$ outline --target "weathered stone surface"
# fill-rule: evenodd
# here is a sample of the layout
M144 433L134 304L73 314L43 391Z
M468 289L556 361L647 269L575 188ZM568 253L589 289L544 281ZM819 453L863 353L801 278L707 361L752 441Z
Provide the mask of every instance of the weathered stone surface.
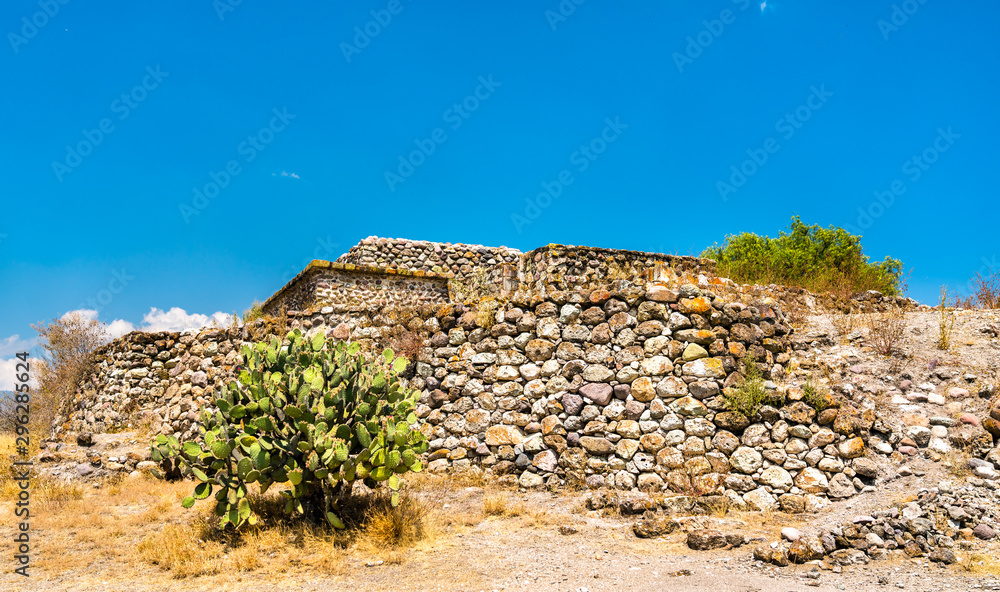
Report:
M708 409L704 404L690 396L675 400L670 407L675 410L678 414L686 416L704 416L708 414Z
M633 531L636 536L640 538L653 538L672 533L678 528L678 524L672 517L667 514L661 513L650 513L645 516L633 524Z
M822 543L818 537L802 537L793 542L789 547L788 552L788 557L791 562L800 564L822 558L825 554Z
M843 458L851 459L860 457L864 454L865 446L863 439L859 437L856 437L845 440L838 445L838 453Z
M789 565L788 550L782 546L772 547L769 545L762 545L755 548L753 554L753 558L758 561L772 564L783 567Z
M589 383L580 387L578 392L586 399L598 405L603 406L608 404L611 400L613 393L613 387L605 383Z
M682 373L687 376L691 376L701 378L725 378L726 374L721 360L717 358L704 358L683 364Z
M780 467L776 466L771 466L764 470L760 476L760 483L764 484L776 489L787 490L793 486L793 481L791 476L787 471Z
M751 447L742 446L736 449L730 456L729 462L734 471L746 474L752 474L762 467L763 461L761 454Z
M878 474L878 469L876 464L871 459L860 457L854 460L851 466L861 476L869 478L875 478Z
M631 395L636 400L642 402L648 402L655 398L656 392L651 378L644 376L636 379L631 383Z
M532 464L541 471L549 473L554 472L558 465L558 459L556 454L551 450L543 450L535 455Z
M762 487L758 488L746 493L742 496L745 502L753 509L759 511L763 511L772 510L776 505L776 499Z
M656 384L656 394L662 398L672 398L686 396L688 392L687 384L681 379L675 376L668 376Z
M726 537L722 532L711 529L700 529L689 532L687 538L687 546L694 550L708 550L724 548L728 545Z
M748 418L742 414L737 412L727 411L725 412L717 413L714 418L715 425L722 429L726 430L730 432L739 433L743 431L750 423Z
M843 498L850 497L856 494L857 492L851 480L844 473L838 473L830 480L827 494L832 498Z
M550 341L542 339L536 339L528 342L525 352L529 359L536 362L550 359L556 348L556 345Z
M581 446L589 453L603 456L614 452L615 448L611 442L604 438L596 437L584 436L580 438Z
M570 393L565 393L562 397L562 403L565 410L568 415L578 415L583 408L584 404L584 401L582 397L576 394Z
M708 357L709 353L702 346L690 342L684 350L682 357L682 362L689 362Z
M804 424L812 423L815 418L816 414L814 409L802 401L798 401L784 407L780 410L783 418L790 423Z
M797 487L808 493L821 493L826 492L829 487L829 483L827 478L823 472L813 467L809 467L804 469L795 477L794 482Z
M525 436L518 427L503 425L498 425L487 428L485 439L488 446L495 446L510 445L512 446L521 444L525 441Z

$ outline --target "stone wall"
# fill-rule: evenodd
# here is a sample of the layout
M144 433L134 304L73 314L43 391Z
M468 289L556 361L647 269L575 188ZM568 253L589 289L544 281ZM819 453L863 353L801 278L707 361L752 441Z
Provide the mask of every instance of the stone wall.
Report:
M505 247L491 247L458 243L441 243L374 237L370 237L365 239L338 258L337 262L378 268L417 270L451 276L460 279L468 279L479 270L485 272L495 266L505 264L518 266L521 254L518 250Z
M271 316L279 316L283 311L300 311L328 306L356 307L419 306L427 304L444 304L450 301L447 278L437 274L417 271L361 267L349 264L314 261L301 273L264 303L263 312Z
M588 287L606 287L616 285L643 285L650 280L675 280L686 277L693 284L703 283L716 274L715 261L702 258L623 250L561 245L552 244L529 252L523 256L519 274L522 289L542 294ZM704 276L702 282L697 281L699 275Z
M552 244L524 254L512 249L369 238L334 263L316 261L267 301L263 312L278 318L235 329L185 333L131 334L99 350L93 371L56 420L54 433L121 431L147 422L154 432L194 438L199 410L211 407L215 386L235 375L242 344L292 327L359 342L373 351L389 345L413 359L403 378L423 395L418 412L431 444L427 459L431 470L466 470L475 466L527 487L570 482L699 495L726 495L733 505L766 508L776 503L817 506L822 497L847 497L870 485L871 463L863 458L870 433L890 429L871 412L850 408L817 410L804 403L801 389L766 383L774 403L750 418L731 411L727 403L748 355L758 362L766 377L779 381L790 359L790 321L772 296L716 276L714 261L696 258ZM455 297L456 286L484 288L499 298L480 300ZM808 303L812 294L795 294Z
M95 352L93 370L85 379L73 398L63 406L53 424L53 434L59 438L71 432L115 432L135 429L145 422L156 433L177 434L185 438L195 436L199 410L210 405L213 400L212 393L217 384L234 376L239 357L239 350L247 337L246 329L152 333L134 332L115 340Z
M847 497L870 484L871 462L863 458L869 433L883 428L870 411L828 409L820 413L803 402L801 389L767 386L785 400L749 419L727 410L724 393L738 381L740 362L749 352L773 380L783 375L789 359L789 326L783 312L772 305L747 306L694 286L652 282L642 290L557 291L547 295L517 295L489 315L460 304L413 307L402 316L375 308L328 307L288 315L288 327L359 341L377 349L410 335L415 341L414 362L404 375L409 386L423 393L418 411L431 444L427 459L431 470L467 470L475 465L526 487L571 482L699 495L726 495L734 505L761 508L777 503L817 507L825 497ZM211 405L213 386L235 373L238 349L257 326L235 330L176 334L130 334L102 350L94 373L56 423L55 433L120 430L147 420L155 432L193 437L198 410Z

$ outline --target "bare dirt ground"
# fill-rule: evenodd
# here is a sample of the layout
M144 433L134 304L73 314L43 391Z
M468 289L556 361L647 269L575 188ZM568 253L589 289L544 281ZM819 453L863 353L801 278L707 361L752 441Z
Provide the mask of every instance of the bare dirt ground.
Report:
M407 550L401 564L376 552L348 551L336 556L337 564L326 569L281 556L265 561L253 570L175 579L172 573L135 556L134 546L168 524L191 520L191 513L174 506L162 508L160 520L151 520L146 500L133 492L111 499L99 492L87 492L82 500L42 509L48 514L33 533L33 576L27 579L6 571L0 579L0 589L35 591L132 590L136 592L223 590L268 592L282 590L514 590L553 591L672 590L753 591L817 589L822 590L863 590L887 587L909 590L953 590L1000 589L1000 578L964 572L960 565L942 568L923 560L875 562L835 573L810 565L779 568L752 561L749 546L726 551L698 552L686 548L684 532L653 540L637 539L631 531L632 519L585 512L580 494L511 491L509 503L531 509L519 516L488 517L481 514L483 498L497 487L463 487L446 493L441 513L460 516L466 524L443 522L432 543ZM699 517L695 522L737 530L771 540L784 525L801 526L810 516L734 514L722 519ZM4 504L4 522L0 529L0 537L9 541L14 534L9 504ZM560 526L576 529L574 534L561 534ZM1000 553L1000 544L982 552ZM173 487L177 498L185 488ZM907 490L901 480L894 489Z
M183 571L153 560L157 545L170 546L169 528L198 532L192 525L210 510L203 504L184 511L178 502L192 488L190 483L169 484L142 477L96 487L91 484L39 493L32 502L30 579L13 574L14 501L5 496L0 504L0 539L5 540L0 590L133 592L223 590L265 592L284 590L502 590L563 591L660 590L762 591L827 590L1000 590L1000 541L958 541L958 562L949 566L892 555L891 559L828 570L816 562L780 568L752 560L754 545L779 540L782 527L792 526L806 533L887 507L943 480L962 481L942 456L925 451L915 456L881 455L877 459L884 468L875 491L834 503L816 514L744 513L684 518L685 528L709 527L745 534L755 541L739 548L704 553L687 548L685 531L654 539L638 539L631 529L636 518L586 510L586 491L519 491L476 479L427 476L411 479L412 495L428 506L428 534L408 547L393 550L366 543L364 535L345 541L303 539L293 531L270 531L239 546L198 539L185 551L192 556ZM832 384L851 384L850 397L869 403L896 422L904 413L949 416L982 412L990 402L976 394L981 386L997 379L1000 342L987 328L998 323L996 311L958 314L949 352L936 349L938 313L908 313L901 355L891 358L878 357L866 343L863 327L840 337L827 316L812 317L797 332L804 345L795 355L801 364L786 379L795 383L811 373ZM926 387L922 394L943 394L953 387L967 388L971 395L960 399L902 401L915 387L901 388L904 380ZM913 474L899 476L904 464Z

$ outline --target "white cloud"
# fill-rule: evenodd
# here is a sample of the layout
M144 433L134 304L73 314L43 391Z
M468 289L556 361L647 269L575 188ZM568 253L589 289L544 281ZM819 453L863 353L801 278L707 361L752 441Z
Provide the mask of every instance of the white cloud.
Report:
M34 338L25 340L20 338L20 335L15 334L5 339L0 339L0 358L12 356L17 353L29 351L36 345L37 340Z
M301 178L298 174L294 173L290 173L286 171L282 171L279 176L286 177L297 179L301 179ZM279 174L273 173L272 172L272 176L276 176Z
M190 329L198 329L209 325L214 321L221 326L227 326L232 324L233 319L232 315L221 312L215 312L210 316L202 314L189 314L184 310L178 307L174 307L167 311L152 307L149 312L143 318L143 323L140 329L148 332L171 331L182 331Z
M24 372L23 365L19 370L16 365L25 363L16 357L10 359L0 359L0 391L12 391L17 383L15 375ZM30 378L29 383L33 388L37 386L36 373L32 370L32 366L37 367L38 360L33 358L29 358L29 374Z
M130 322L120 319L116 319L107 326L106 330L110 338L114 339L135 331L135 326Z

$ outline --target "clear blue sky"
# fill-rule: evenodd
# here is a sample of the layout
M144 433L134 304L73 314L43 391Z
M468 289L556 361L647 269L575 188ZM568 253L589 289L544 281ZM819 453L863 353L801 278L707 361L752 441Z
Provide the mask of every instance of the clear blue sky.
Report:
M855 228L873 260L892 254L912 270L908 294L929 303L943 284L957 286L997 256L1000 39L994 30L1000 11L997 2L896 2L868 0L668 3L583 1L431 2L423 0L271 3L258 0L160 3L52 1L47 15L37 0L8 0L3 7L1 170L4 185L0 231L0 359L35 335L28 324L82 308L99 308L99 319L142 325L166 317L243 310L254 298L265 299L310 258L333 258L368 235L532 248L553 242L690 254L741 230L774 235L797 213L807 222ZM545 183L557 197L537 201ZM547 206L533 211L526 199Z

